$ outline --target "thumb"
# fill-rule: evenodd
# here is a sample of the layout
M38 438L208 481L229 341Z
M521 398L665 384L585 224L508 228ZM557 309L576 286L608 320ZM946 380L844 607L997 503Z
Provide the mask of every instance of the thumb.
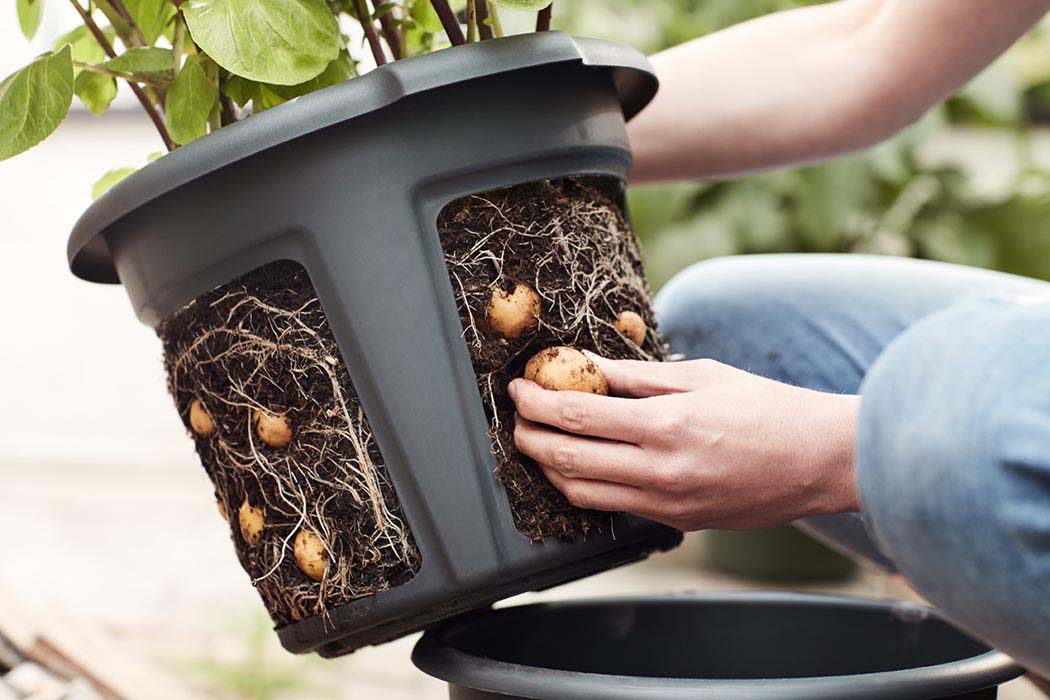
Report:
M697 380L687 368L687 363L661 362L651 362L631 360L615 360L602 357L588 350L582 351L597 365L604 375L612 393L620 397L641 398L689 391L696 388Z

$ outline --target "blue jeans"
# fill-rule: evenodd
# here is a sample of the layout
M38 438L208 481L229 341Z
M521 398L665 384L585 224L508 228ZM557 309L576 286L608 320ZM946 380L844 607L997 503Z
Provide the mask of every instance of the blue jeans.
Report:
M777 380L821 391L862 394L854 460L864 513L808 518L801 526L838 547L887 569L899 571L952 621L1041 674L1050 674L1050 284L1000 273L926 261L849 255L773 255L726 258L700 263L679 274L657 297L658 317L672 350L691 358L706 357Z

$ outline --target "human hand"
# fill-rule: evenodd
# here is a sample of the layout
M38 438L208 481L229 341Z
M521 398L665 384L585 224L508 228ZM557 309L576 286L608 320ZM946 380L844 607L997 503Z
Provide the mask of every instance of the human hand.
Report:
M770 380L709 360L667 363L610 360L591 355L607 378L613 396L550 391L524 379L515 379L508 390L517 407L515 443L519 451L535 459L549 480L577 507L629 512L685 531L709 528L756 529L786 523L805 516L860 510L853 468L853 435L860 397L811 391Z

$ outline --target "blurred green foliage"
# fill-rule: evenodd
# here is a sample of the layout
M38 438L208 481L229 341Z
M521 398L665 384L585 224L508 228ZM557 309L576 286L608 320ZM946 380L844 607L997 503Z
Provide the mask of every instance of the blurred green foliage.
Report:
M692 262L719 255L772 252L850 252L891 254L943 260L1050 279L1050 174L1032 164L1032 126L1037 120L1050 118L1050 27L1041 25L945 104L933 109L921 122L886 143L862 153L820 165L765 173L731 181L632 188L629 197L633 220L644 245L650 279L656 288ZM766 13L818 3L793 0L617 0L561 0L556 15L561 27L579 34L616 39L653 52ZM963 158L930 158L927 150L940 142L942 151L957 152ZM977 179L989 180L988 169L997 170L994 187L975 187Z

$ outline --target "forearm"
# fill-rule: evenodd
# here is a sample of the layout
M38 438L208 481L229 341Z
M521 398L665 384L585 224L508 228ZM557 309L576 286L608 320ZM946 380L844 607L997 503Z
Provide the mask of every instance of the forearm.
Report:
M722 177L779 166L818 160L869 146L895 133L959 87L1006 48L1047 10L1048 0L1019 0L1005 4L995 0L845 0L767 16L657 54L652 60L662 86L654 102L628 126L635 159L633 182Z

